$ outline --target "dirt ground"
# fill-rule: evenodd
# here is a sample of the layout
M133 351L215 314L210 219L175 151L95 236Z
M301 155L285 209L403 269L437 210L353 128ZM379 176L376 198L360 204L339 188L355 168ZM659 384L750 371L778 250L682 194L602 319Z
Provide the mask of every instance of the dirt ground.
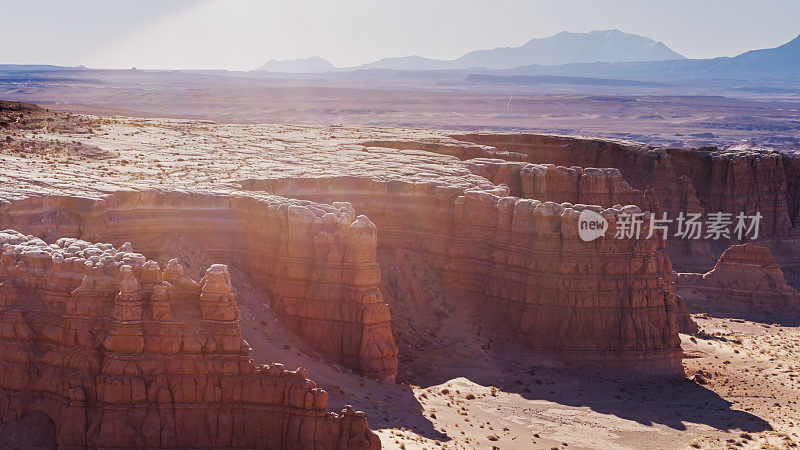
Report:
M407 409L401 420L393 418L403 397L389 393L364 405L387 448L492 448L513 449L536 448L794 448L800 443L800 390L798 350L800 342L800 329L729 319L717 319L697 315L701 331L698 337L682 335L682 345L686 354L684 364L688 378L684 380L628 381L624 375L592 373L565 368L537 367L536 356L515 352L486 355L482 365L479 356L416 362L414 382L400 386L405 395L413 395L413 400L406 398Z

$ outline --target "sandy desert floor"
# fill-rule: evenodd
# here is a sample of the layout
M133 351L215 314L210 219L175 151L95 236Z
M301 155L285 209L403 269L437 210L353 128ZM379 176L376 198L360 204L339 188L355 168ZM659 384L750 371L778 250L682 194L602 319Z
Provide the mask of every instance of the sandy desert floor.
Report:
M99 101L74 93L69 103L47 104L52 109L92 114L119 114L135 117L192 117L224 122L297 123L325 125L334 124L355 126L428 128L462 130L503 130L587 135L640 141L655 145L674 147L694 147L710 145L770 147L792 149L800 147L800 102L795 100L741 99L710 96L644 95L521 94L423 91L398 92L373 90L269 87L270 88L212 91L198 98L189 93L167 92L165 100L152 104L137 91L101 101L116 105L113 109L92 104ZM31 93L12 97L28 101L41 101L53 94Z
M795 448L800 442L800 365L798 355L800 328L694 314L701 331L697 336L681 335L687 380L631 380L629 375L570 368L524 349L496 330L480 330L481 319L467 314L449 316L438 326L434 349L403 348L398 385L385 385L356 375L343 368L320 363L312 351L273 322L247 325L246 337L255 350L255 356L282 361L290 367L301 366L309 369L310 376L331 393L331 405L335 407L352 404L367 412L371 427L378 432L385 448L593 448L614 449L637 448Z
M161 117L203 119L232 123L267 123L451 129L464 131L483 130L506 130L588 135L640 141L656 145L673 147L713 145L767 146L786 149L800 148L800 101L794 88L773 92L746 89L747 83L724 80L699 86L668 84L660 88L585 86L580 85L472 86L441 74L420 74L410 77L369 74L362 76L317 78L174 72L88 70L84 71L61 71L54 75L39 72L26 77L12 72L0 74L0 98L37 103L59 110L90 114L153 118Z

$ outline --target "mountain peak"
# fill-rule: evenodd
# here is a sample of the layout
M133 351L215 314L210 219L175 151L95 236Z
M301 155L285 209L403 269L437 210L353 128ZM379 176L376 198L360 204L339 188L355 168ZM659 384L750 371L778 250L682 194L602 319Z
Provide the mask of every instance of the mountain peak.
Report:
M627 33L625 33L618 29L612 29L608 30L593 30L586 34L593 34L612 35L627 35Z
M482 50L468 53L457 60L464 68L475 67L483 67L495 69L501 69L532 65L558 65L571 63L651 61L685 59L683 56L671 50L665 45L647 37L626 33L617 29L596 30L585 33L573 33L565 31L549 37L532 39L520 47L510 48L497 48L493 50Z
M361 68L379 68L399 70L433 70L483 68L492 69L506 69L534 65L559 65L573 63L654 61L686 59L683 56L673 51L663 44L647 37L626 33L617 29L575 33L566 31L544 38L535 38L518 47L502 47L489 50L481 50L470 52L455 60L437 60L424 58L417 56L410 57L388 58L361 66Z

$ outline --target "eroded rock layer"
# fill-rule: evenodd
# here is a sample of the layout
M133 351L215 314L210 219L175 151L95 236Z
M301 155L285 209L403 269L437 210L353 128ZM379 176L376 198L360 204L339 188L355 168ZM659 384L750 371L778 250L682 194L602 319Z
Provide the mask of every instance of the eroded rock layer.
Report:
M557 166L553 164L537 164L521 162L511 162L500 159L475 158L464 162L474 173L490 180L497 185L503 184L509 187L510 193L515 196L543 201L552 201L558 203L566 202L576 204L598 205L608 208L617 204L622 205L633 204L647 210L655 209L658 205L651 197L652 193L634 189L623 179L621 171L614 168L590 168Z
M392 335L390 313L378 287L380 272L376 259L377 233L375 225L365 216L356 217L350 204L324 205L272 196L218 195L150 191L146 192L119 192L100 200L90 200L33 198L13 205L3 210L10 225L25 223L28 232L40 235L56 232L98 241L133 242L144 254L156 254L176 232L214 258L245 270L257 285L272 294L275 309L287 325L313 347L332 360L356 369L367 376L384 380L394 380L397 370L397 349ZM35 223L47 223L47 229L37 229Z
M800 262L800 240L798 236L798 212L800 201L798 190L799 159L795 156L757 150L725 151L713 147L694 149L663 149L630 142L546 135L522 134L469 134L452 136L460 140L493 147L502 152L521 153L532 163L588 167L606 167L619 169L625 179L635 190L652 190L660 208L674 218L681 212L723 213L752 215L757 212L762 215L757 242L772 249L781 265L794 269ZM720 252L737 239L697 240L689 242L673 239L668 245L672 259L684 266L702 266L710 263L709 244L715 252Z
M170 261L165 268L133 251L129 243L119 247L64 238L51 245L38 238L7 230L0 233L0 402L0 416L4 420L16 419L34 410L43 410L56 424L56 440L62 448L327 448L380 448L379 439L368 428L364 414L347 409L340 414L326 412L328 394L306 378L305 370L286 371L281 364L257 365L248 357L249 348L239 332L239 315L226 265L212 265L199 283L186 276L178 261Z
M730 246L723 254L712 270L704 274L688 273L677 274L677 283L679 288L687 293L686 297L690 307L697 309L711 307L733 313L745 314L750 313L777 316L800 313L800 293L787 285L784 275L776 263L768 248L747 244ZM699 292L701 296L691 295L692 291Z
M392 379L397 369L397 354L388 307L389 296L378 265L409 273L398 254L407 251L436 294L413 292L414 302L445 298L448 303L469 302L504 312L504 325L533 348L586 360L635 366L642 371L676 373L680 356L670 316L682 325L687 316L674 292L671 269L662 243L652 238L617 243L609 229L606 238L584 243L573 234L573 216L587 204L613 221L627 203L642 210L692 213L757 205L758 212L775 211L763 224L764 241L782 265L796 257L794 228L779 216L796 217L799 205L785 194L798 189L790 175L793 159L764 152L726 153L710 149L683 150L659 149L633 143L552 136L510 134L446 136L443 131L216 124L159 120L113 120L100 124L91 139L69 136L114 153L113 161L57 161L1 155L10 175L0 192L0 225L44 237L70 236L118 244L128 240L146 255L160 254L171 237L239 270L270 298L280 320L327 357L378 379ZM669 238L665 246L678 267L710 267L713 252L709 241ZM785 180L769 175L782 164ZM735 197L746 190L754 195L745 202ZM733 191L720 188L725 179L738 187Z
M378 244L382 249L401 249L418 253L436 270L451 298L477 302L485 308L497 308L505 315L507 325L530 347L585 364L601 364L642 373L676 375L682 373L677 317L686 314L675 298L670 262L659 238L632 240L602 239L584 243L578 235L579 206L512 197L505 188L464 191L434 184L390 182L375 182L367 179L327 178L314 179L252 180L243 183L245 188L326 202L348 199L357 211L367 214L380 229ZM593 207L609 221L611 237L615 231L615 219L621 210Z

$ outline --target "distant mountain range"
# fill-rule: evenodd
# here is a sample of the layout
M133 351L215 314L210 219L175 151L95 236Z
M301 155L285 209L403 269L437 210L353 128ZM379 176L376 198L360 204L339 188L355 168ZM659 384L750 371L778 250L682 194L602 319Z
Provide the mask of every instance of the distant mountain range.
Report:
M299 79L314 79L323 78L345 82L356 80L382 80L388 83L437 83L445 85L496 86L553 84L595 86L614 86L663 87L664 83L673 84L697 83L717 87L725 86L745 90L783 92L794 94L800 81L800 36L776 48L747 51L737 56L706 59L688 59L649 39L612 30L605 32L592 32L583 34L561 33L550 38L535 39L520 47L471 52L455 60L445 61L415 57L389 58L359 67L339 68L319 57L282 61L269 61L257 70L236 76L258 77L267 72L300 74ZM65 77L81 77L94 82L106 73L141 75L158 70L119 70L39 65L24 65L2 64L0 68L0 81L52 79L54 74ZM217 76L234 73L222 70L173 70L169 73L180 72L206 76ZM535 55L542 63L514 66L524 59L510 59L513 54ZM604 59L615 61L557 63L571 59ZM640 58L654 58L660 56L664 60L616 61ZM473 66L479 66L459 69L458 65ZM552 55L549 60L541 55Z
M586 33L577 33L563 32L547 38L533 39L518 47L502 47L489 50L479 50L470 52L454 60L440 60L414 56L385 58L375 62L348 69L434 70L445 70L478 68L491 69L506 69L531 65L559 65L573 63L654 61L686 59L662 43L646 37L625 33L619 30L605 30ZM323 58L316 57L308 59L285 61L271 61L257 70L275 72L299 72L314 73L333 70L334 66Z
M646 80L677 80L681 81L711 79L720 79L765 80L779 81L790 78L794 80L800 79L800 35L791 41L776 48L749 51L734 57L721 57L709 59L687 59L666 61L577 63L556 66L538 65L525 66L491 72L500 75L546 75L580 77L615 78Z
M795 39L785 44L775 48L749 51L730 59L727 63L731 68L737 67L748 70L784 70L788 68L796 70L800 70L800 34ZM719 58L715 60L724 59L726 58Z
M519 47L502 47L489 50L472 51L454 60L447 61L424 58L417 56L394 58L387 58L362 66L358 68L382 68L400 70L427 70L480 68L493 69L505 69L530 65L559 65L573 63L654 61L686 59L685 57L675 52L662 43L646 37L630 34L617 30L607 30L584 33L562 32L550 37L531 40Z
M270 60L256 70L257 71L277 72L286 73L319 73L334 70L334 65L328 61L318 56L308 58L288 60Z

